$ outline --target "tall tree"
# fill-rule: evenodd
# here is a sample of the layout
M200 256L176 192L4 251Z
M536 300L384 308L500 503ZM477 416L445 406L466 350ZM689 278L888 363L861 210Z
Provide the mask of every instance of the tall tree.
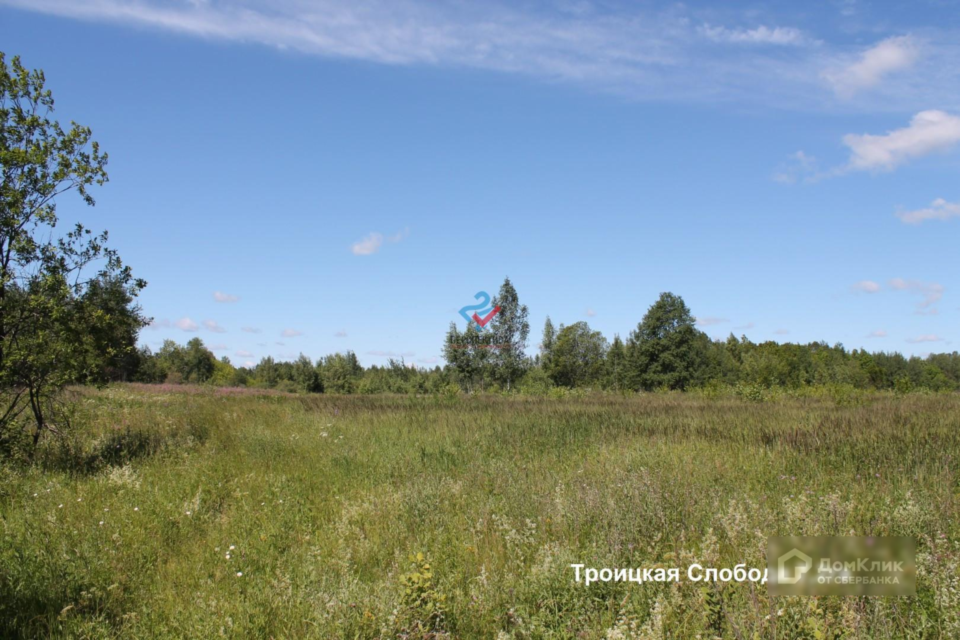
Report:
M607 386L612 389L618 391L628 388L628 373L626 349L619 335L615 335L612 343L607 353L606 364L607 382Z
M66 233L56 234L58 196L74 190L88 206L95 203L87 188L107 182L106 156L91 139L91 129L75 124L67 131L51 116L55 104L41 71L28 71L15 56L8 68L4 54L0 56L0 237L0 433L29 408L35 424L34 444L46 429L52 400L64 385L79 379L99 382L105 369L102 356L103 342L118 331L117 322L142 326L145 321L138 309L128 306L126 315L97 309L96 302L105 300L91 283L108 283L130 301L147 283L133 278L129 268L123 266L116 252L106 248L107 232L96 236L79 223ZM91 276L83 270L95 264L99 270Z
M499 306L500 310L490 323L492 351L490 358L495 379L508 390L522 375L527 364L525 352L529 331L528 310L526 306L520 304L516 289L507 276L502 284L497 296L493 300L494 306Z
M561 386L572 387L598 385L602 381L604 370L604 362L608 346L607 342L600 332L591 330L587 323L582 321L562 328L557 334L551 353L550 359L545 369L555 384Z
M630 380L634 388L649 390L664 387L672 389L683 389L701 381L706 362L706 351L709 340L706 335L695 328L694 319L688 307L680 296L668 292L661 294L658 300L651 306L638 326L630 335L627 348L630 365Z

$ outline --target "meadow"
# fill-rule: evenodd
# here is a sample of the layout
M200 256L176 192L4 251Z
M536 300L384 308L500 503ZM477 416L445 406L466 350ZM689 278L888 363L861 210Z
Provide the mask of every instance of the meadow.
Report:
M562 397L488 395L378 396L301 395L168 385L116 385L101 391L74 388L75 411L61 438L47 437L31 462L0 464L0 635L7 637L184 638L237 637L290 638L960 638L960 476L960 397L956 394L798 393L751 399L723 393L572 394ZM919 541L917 597L769 597L764 586L751 583L576 583L571 563L590 567L763 566L768 535L910 535Z

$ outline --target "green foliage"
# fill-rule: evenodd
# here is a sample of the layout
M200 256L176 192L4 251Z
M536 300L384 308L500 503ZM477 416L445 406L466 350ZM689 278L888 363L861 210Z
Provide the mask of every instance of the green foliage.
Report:
M496 345L490 354L490 364L493 378L503 389L510 390L514 382L522 376L527 364L525 350L529 333L528 310L526 306L520 304L517 292L510 279L506 277L496 297L492 300L492 304L501 308L489 325L490 343Z
M405 632L420 635L442 631L444 623L446 596L438 591L435 583L432 567L422 552L408 557L410 568L408 572L400 576L400 583L403 590L401 601L404 611L410 622Z
M133 277L114 251L106 247L107 233L95 236L79 222L66 233L55 235L58 196L74 190L88 206L95 203L87 188L107 182L106 157L91 139L91 130L75 123L66 131L51 116L55 104L41 71L28 71L15 56L8 67L5 56L0 52L0 165L3 174L0 186L0 399L0 442L10 442L10 431L18 428L21 417L28 409L35 426L33 440L35 445L45 430L60 431L50 419L59 391L70 382L102 383L114 376L126 378L135 357L134 336L146 322L133 300L146 283ZM96 264L97 272L87 272Z
M665 387L672 389L682 389L702 383L707 363L708 337L694 327L694 318L681 297L671 293L662 293L658 301L651 306L638 326L631 334L627 347L631 370L630 376L633 388L649 390Z
M604 377L608 343L599 331L593 331L586 322L581 321L567 327L561 326L552 345L545 370L555 384L563 387L599 386Z

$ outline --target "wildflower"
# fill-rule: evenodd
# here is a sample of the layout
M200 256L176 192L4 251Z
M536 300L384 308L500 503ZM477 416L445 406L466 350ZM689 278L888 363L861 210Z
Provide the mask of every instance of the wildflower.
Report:
M229 548L230 551L235 550L235 546L234 545L230 545Z
M109 512L109 508L105 508L104 511L105 512Z
M139 511L139 507L135 507L134 509L135 513L137 511Z
M191 514L191 512L189 511L187 511L185 512L187 516L190 516Z
M99 524L101 527L104 523L105 522L101 520L100 522L99 520Z
M81 502L82 500L82 498L78 498L77 501L77 502Z
M243 573L238 571L236 575L238 576L236 577L242 577L243 575Z
M226 559L229 560L231 559L231 555L230 553L226 553L225 556Z
M328 435L328 433L324 431L325 432L321 432L321 437L327 437Z
M35 493L34 492L33 497L38 497L38 495L39 494Z
M61 504L57 507L59 508L63 508L63 504Z

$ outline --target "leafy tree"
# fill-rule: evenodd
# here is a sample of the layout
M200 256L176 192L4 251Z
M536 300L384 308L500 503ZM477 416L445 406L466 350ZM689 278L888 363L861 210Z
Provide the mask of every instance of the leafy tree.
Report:
M499 306L500 310L488 325L491 336L492 352L490 356L494 379L509 391L514 382L522 376L526 366L525 349L529 334L528 308L520 304L517 292L509 278L505 278L497 295L492 301L495 306Z
M147 283L133 278L129 268L123 266L116 252L106 247L107 232L95 236L80 223L64 234L55 234L58 196L74 190L88 206L95 203L87 188L107 182L106 157L91 139L91 129L73 123L68 131L51 118L54 102L41 71L28 71L15 56L8 68L4 54L0 53L0 232L0 435L29 408L35 425L34 444L50 425L47 417L60 388L75 380L100 383L133 347L125 336L114 344L113 339L145 324L145 320L130 302ZM84 268L96 264L99 270L85 280Z
M664 387L672 389L683 389L703 381L703 375L706 362L707 336L694 327L694 318L681 297L671 293L662 293L657 301L649 309L635 331L631 333L628 343L628 358L630 362L630 377L633 388L649 390Z
M551 353L551 357L546 370L554 383L560 386L573 387L586 386L598 384L603 379L605 359L608 347L607 341L600 332L591 330L587 323L581 321L567 327L562 327L557 334Z
M458 330L455 323L451 323L444 343L444 356L449 366L454 370L459 384L470 391L478 390L483 391L491 375L492 346L494 338L491 332L479 332L474 323L470 323L462 333Z
M200 383L207 382L213 376L216 365L216 357L204 345L200 338L192 338L187 344L183 351L182 369L180 371L184 381Z
M628 366L626 349L619 335L615 335L613 340L607 353L606 362L606 385L613 390L619 391L628 388Z
M549 316L547 316L544 326L540 347L540 365L546 367L553 349L556 333L555 328Z
M322 366L318 361L318 367L323 388L327 393L355 393L363 370L354 352L349 352L327 355L322 362Z
M323 392L323 384L321 378L310 359L301 353L299 357L293 364L293 382L296 384L299 391L305 393L319 393Z

